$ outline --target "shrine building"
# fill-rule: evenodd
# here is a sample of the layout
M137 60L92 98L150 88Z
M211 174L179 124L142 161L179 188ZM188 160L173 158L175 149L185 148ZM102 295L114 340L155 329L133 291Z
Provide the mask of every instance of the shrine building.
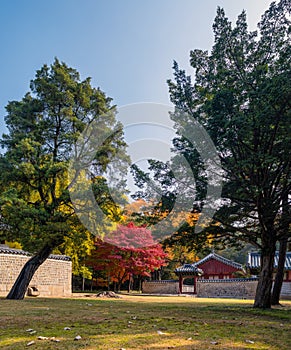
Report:
M260 270L261 262L261 260L260 253L256 252L250 252L248 255L248 259L247 268L252 275L258 275ZM286 255L284 267L284 282L291 282L291 252L287 252ZM276 274L278 266L279 257L279 253L278 250L275 254L274 265L274 275Z
M235 278L235 273L239 272L245 272L241 264L235 262L225 258L215 253L212 253L195 263L191 264L185 264L174 271L179 278L179 293L189 293L189 288L184 288L184 281L191 279L193 280L193 288L192 293L196 295L197 283L197 279L202 280L223 280Z

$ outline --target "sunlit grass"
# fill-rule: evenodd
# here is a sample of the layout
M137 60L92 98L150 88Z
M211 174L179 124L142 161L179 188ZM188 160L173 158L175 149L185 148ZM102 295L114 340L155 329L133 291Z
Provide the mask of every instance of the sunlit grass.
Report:
M13 301L0 299L0 349L27 349L27 344L32 341L36 342L28 348L37 349L77 349L92 350L100 349L105 350L124 349L128 350L139 349L178 349L182 350L195 349L239 349L278 350L290 348L291 310L291 302L284 302L284 307L280 307L270 310L259 310L252 308L253 301L249 300L225 299L204 299L188 297L157 297L137 295L123 295L121 299L98 299L94 297L82 297L67 299L28 298L22 301ZM38 336L59 339L58 343L48 340L38 340ZM82 336L79 341L73 339L78 335ZM31 328L35 333L26 332ZM63 330L67 326L71 330Z

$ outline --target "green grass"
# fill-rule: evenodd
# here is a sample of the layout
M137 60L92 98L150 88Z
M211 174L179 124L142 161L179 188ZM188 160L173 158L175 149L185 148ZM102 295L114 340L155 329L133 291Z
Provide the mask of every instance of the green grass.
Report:
M125 295L120 299L103 299L79 297L75 299L27 298L22 301L13 301L0 299L0 349L82 349L91 350L96 349L113 350L124 349L128 350L139 349L178 349L182 350L195 349L260 349L277 350L290 349L291 319L291 302L284 302L282 307L270 310L262 310L252 309L252 301L223 299L205 299L186 297L157 297ZM58 343L47 340L37 340L38 336L53 337L61 341ZM75 341L75 335L80 335L82 339ZM30 328L36 330L32 334L26 330ZM26 346L30 341L34 341L34 345ZM70 326L70 330L63 329Z

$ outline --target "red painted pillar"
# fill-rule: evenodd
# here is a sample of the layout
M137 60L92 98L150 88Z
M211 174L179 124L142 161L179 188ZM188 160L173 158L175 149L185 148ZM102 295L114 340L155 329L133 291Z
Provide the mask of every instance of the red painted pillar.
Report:
M194 294L197 294L197 276L194 276Z
M179 294L182 294L182 291L183 279L181 275L179 277Z

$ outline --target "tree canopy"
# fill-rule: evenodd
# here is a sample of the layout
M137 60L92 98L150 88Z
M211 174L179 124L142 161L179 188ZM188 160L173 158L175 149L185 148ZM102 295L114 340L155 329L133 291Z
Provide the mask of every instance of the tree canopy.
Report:
M177 109L184 112L184 122L190 127L194 120L198 121L207 131L216 146L224 172L224 185L222 194L225 204L214 214L215 221L221 223L213 229L221 234L248 241L260 248L262 255L262 267L254 307L270 307L270 301L272 282L272 275L276 242L284 235L289 234L290 216L281 216L288 204L284 199L290 195L290 143L291 125L290 102L291 93L290 78L290 0L282 0L277 4L273 2L263 15L257 31L249 32L247 28L246 12L242 12L233 28L222 9L218 8L213 26L214 36L214 44L210 53L200 50L193 50L190 54L190 61L195 73L195 83L174 63L175 82L169 81L170 96ZM181 129L180 113L173 114L178 134ZM182 140L186 154L191 153L187 140Z
M161 245L154 241L150 230L145 227L140 227L136 226L132 223L125 225L118 225L117 229L110 234L105 240L97 240L94 249L87 263L95 269L95 270L104 272L113 282L117 282L119 290L122 283L130 279L134 276L145 277L150 275L150 273L165 265L165 259L167 255L163 250Z
M69 188L74 180L68 177L68 168L70 159L76 151L76 143L81 133L94 122L98 124L100 132L107 132L114 129L118 124L115 118L115 107L111 104L112 100L105 95L100 89L91 86L90 78L81 80L78 72L56 59L51 66L45 65L37 71L35 77L30 84L30 90L21 101L12 101L8 103L5 121L9 132L1 138L1 142L4 152L0 159L2 171L0 177L1 190L0 201L2 231L6 239L18 240L24 248L37 254L24 268L8 298L23 298L25 292L30 279L37 268L48 256L53 249L61 245L67 239L72 238L72 232L81 227L69 194ZM90 169L91 173L87 180L101 179L108 166L116 153L125 153L125 145L121 126L112 137L103 144L101 148L95 150L94 161ZM106 202L107 209L111 199L106 190L106 181L101 180L93 185L96 202L101 205ZM88 235L84 234L86 241Z
M185 158L191 168L185 168L177 156L172 159L171 169L175 166L181 177L177 180L170 171L165 171L165 165L153 161L151 170L155 172L155 179L161 183L161 189L165 183L171 184L165 190L172 193L174 202L177 194L177 188L192 200L192 212L202 213L206 207L212 208L213 220L204 231L213 234L215 238L234 243L238 240L250 242L260 250L262 266L254 306L266 308L271 306L272 276L276 243L284 237L290 237L290 166L291 162L290 155L291 116L290 111L291 91L290 50L290 0L282 0L277 3L272 3L267 11L263 14L257 31L248 31L246 12L241 12L234 26L228 19L223 9L219 8L213 25L214 43L211 52L196 49L190 52L190 61L194 74L194 81L174 62L174 80L168 80L170 97L175 106L175 112L171 114L178 134L172 145L177 154ZM190 226L184 227L189 233L188 237L181 235L181 239L197 240L197 232ZM217 160L205 157L213 141L218 156ZM191 179L193 175L197 184L194 195L191 189ZM218 201L216 197L222 180L223 182L222 192ZM207 195L209 186L218 191L212 191L212 196ZM208 139L200 136L204 133L208 135ZM144 175L137 174L142 181ZM217 171L220 167L222 172Z

